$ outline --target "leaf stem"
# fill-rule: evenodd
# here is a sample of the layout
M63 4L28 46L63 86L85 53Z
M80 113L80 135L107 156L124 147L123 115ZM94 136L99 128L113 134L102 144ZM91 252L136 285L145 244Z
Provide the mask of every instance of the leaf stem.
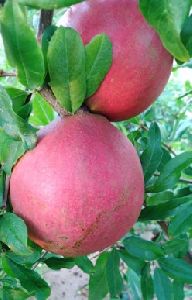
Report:
M45 99L54 109L59 115L63 118L67 116L69 116L72 114L68 112L63 108L62 108L57 100L50 89L43 87L45 88L42 88L39 92Z

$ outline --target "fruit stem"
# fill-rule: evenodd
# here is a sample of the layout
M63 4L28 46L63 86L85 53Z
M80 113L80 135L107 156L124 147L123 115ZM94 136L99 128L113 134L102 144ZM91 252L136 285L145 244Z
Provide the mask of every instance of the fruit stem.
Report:
M59 103L55 97L50 89L43 87L45 88L42 88L39 92L45 99L54 109L59 115L63 118L67 116L69 116L72 114L68 112L62 107L61 107Z

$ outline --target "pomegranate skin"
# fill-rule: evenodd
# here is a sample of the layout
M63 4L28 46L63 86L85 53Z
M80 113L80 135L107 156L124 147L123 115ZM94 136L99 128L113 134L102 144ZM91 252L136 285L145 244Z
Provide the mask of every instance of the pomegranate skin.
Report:
M82 112L62 120L58 120L40 131L39 140L37 146L23 156L14 168L10 183L10 194L14 212L23 218L27 224L30 238L44 249L62 255L72 257L88 254L105 248L116 242L131 228L138 218L143 203L144 193L144 187L143 174L138 156L134 148L127 138L120 132L104 117Z
M78 31L81 35L85 44L89 42L95 34L106 33L110 38L113 44L113 63L109 72L96 93L87 100L87 104L91 111L103 114L109 119L113 121L125 120L134 116L144 111L160 95L170 76L173 60L172 56L168 52L163 46L160 39L155 31L146 22L139 9L137 0L88 0L70 8L64 15L58 24L72 27Z

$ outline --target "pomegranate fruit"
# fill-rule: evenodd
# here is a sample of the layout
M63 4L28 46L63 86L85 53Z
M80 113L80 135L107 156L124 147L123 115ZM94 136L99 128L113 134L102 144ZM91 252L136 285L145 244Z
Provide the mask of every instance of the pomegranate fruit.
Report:
M59 23L60 25L69 26L79 31L83 39L84 43L88 43L94 35L101 33L106 33L110 38L113 44L113 63L109 72L96 93L87 100L87 104L91 111L103 114L113 121L123 120L134 116L145 110L160 94L168 80L172 66L173 58L163 46L160 39L155 31L146 22L139 9L137 0L88 0L76 5L75 5L66 12Z
M136 152L129 140L103 117L85 112L80 112L75 115L68 117L64 120L57 120L40 131L39 139L36 147L24 155L13 169L10 184L10 195L14 212L23 218L27 224L30 238L44 249L61 255L73 257L90 253L103 249L121 238L135 223L140 213L144 195L144 186L142 169Z

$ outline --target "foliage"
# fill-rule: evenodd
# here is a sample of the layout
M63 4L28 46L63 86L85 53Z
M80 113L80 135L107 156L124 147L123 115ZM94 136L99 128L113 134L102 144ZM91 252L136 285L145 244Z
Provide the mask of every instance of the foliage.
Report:
M192 125L191 121L192 113L191 99L192 85L187 79L181 84L177 78L186 66L192 67L189 59L192 55L191 34L190 1L169 1L169 5L164 0L156 1L140 0L140 7L146 19L158 32L164 45L178 60L180 65L175 65L171 80L165 91L151 108L133 119L115 124L133 142L140 156L145 176L145 203L138 222L130 232L113 247L101 252L93 265L89 257L67 258L47 253L27 239L27 228L24 222L13 213L9 201L5 209L6 181L18 159L28 150L35 146L37 129L51 122L57 114L41 95L41 89L50 85L54 94L64 109L71 113L79 109L86 98L95 92L111 66L112 60L112 46L106 34L97 35L88 45L83 45L81 38L77 32L71 29L52 27L45 31L41 47L36 41L35 32L27 22L27 15L31 20L38 15L31 12L31 7L49 9L65 7L81 1L74 0L36 1L16 0L7 0L0 12L1 29L7 61L2 47L0 51L0 66L7 74L17 72L17 77L0 77L0 237L0 287L0 299L26 299L33 295L39 300L47 299L51 292L49 286L36 270L39 264L47 265L50 269L72 268L76 265L89 275L89 300L101 300L108 294L113 299L153 299L154 295L159 299L184 299L186 290L192 283L191 255L192 217ZM150 230L150 238L146 239L146 229ZM60 51L63 55L61 59Z

